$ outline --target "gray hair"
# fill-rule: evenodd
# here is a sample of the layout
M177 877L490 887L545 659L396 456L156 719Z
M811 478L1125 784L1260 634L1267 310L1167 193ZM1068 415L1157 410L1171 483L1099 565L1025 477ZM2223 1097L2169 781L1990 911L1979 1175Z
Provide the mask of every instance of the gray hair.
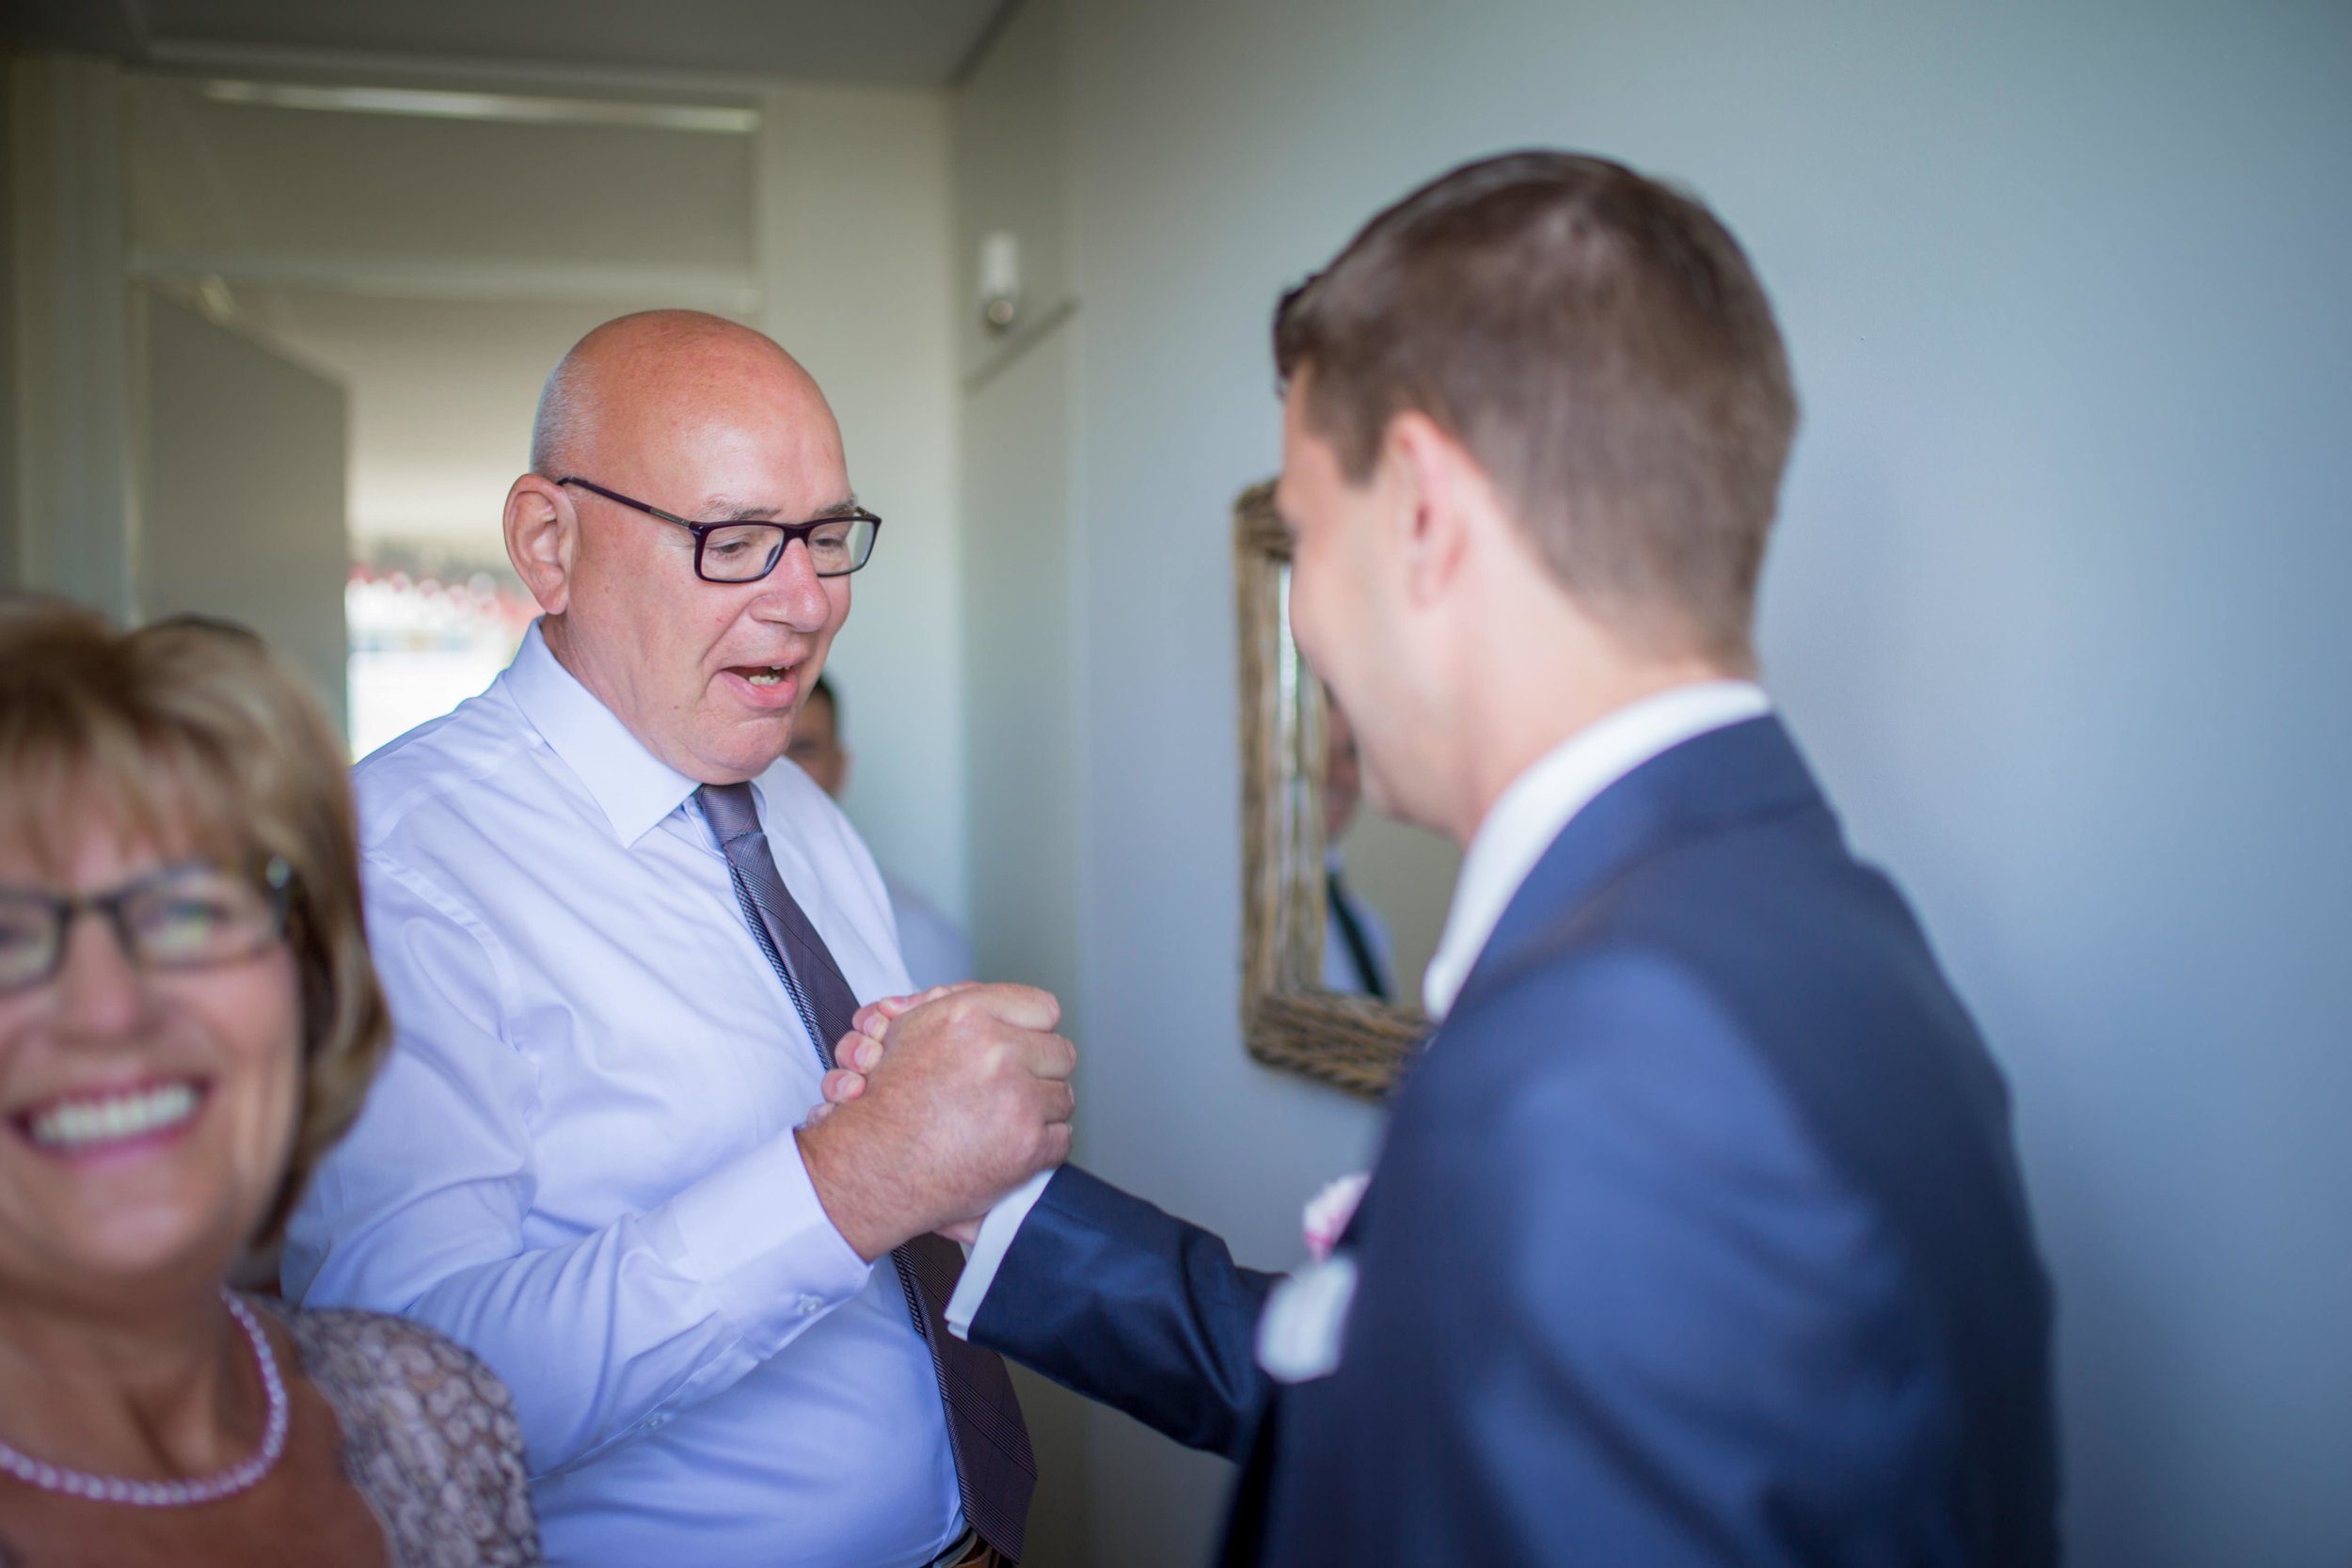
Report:
M531 471L550 479L564 479L590 436L593 399L586 385L588 378L577 344L559 362L546 380L536 409L529 458Z

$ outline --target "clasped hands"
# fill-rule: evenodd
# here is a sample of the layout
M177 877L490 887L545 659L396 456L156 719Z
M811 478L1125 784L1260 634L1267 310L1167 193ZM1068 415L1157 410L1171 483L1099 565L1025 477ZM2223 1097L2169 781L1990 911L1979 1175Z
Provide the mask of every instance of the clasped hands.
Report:
M1050 993L1025 986L964 984L872 1003L860 1009L835 1050L836 1068L823 1080L824 1100L796 1134L812 1185L837 1230L869 1262L912 1238L935 1231L970 1243L989 1207L1033 1176L1064 1163L1071 1149L1075 1047L1057 1033L1060 1006Z

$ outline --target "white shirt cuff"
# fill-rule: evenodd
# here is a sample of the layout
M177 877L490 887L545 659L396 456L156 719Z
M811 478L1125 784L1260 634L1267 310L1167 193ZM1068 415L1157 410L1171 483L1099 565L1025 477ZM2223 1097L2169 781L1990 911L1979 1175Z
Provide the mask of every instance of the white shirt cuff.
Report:
M1055 1172L1049 1170L1037 1175L995 1204L985 1217L958 1284L944 1312L950 1331L960 1339L968 1339L970 1326L1015 1236Z
M756 1354L769 1355L808 1325L809 1321L857 1295L871 1269L838 1233L812 1186L795 1137L787 1132L702 1178L657 1211L656 1243L681 1273L703 1283L725 1316L746 1331Z

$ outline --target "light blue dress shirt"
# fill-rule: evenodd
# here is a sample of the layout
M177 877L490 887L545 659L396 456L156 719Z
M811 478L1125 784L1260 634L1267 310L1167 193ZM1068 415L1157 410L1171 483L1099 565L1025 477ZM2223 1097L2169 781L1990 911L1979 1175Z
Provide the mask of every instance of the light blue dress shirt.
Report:
M356 1128L321 1166L293 1222L283 1256L286 1294L306 1307L348 1305L412 1315L473 1348L511 1386L550 1563L856 1566L927 1564L962 1530L955 1472L935 1371L892 1269L862 1263L818 1203L791 1132L821 1095L814 1047L746 924L690 780L657 759L552 657L534 626L514 664L479 697L374 753L357 771L369 937L396 1022L396 1042ZM880 874L847 819L798 768L782 762L756 782L776 863L861 1000L911 990Z

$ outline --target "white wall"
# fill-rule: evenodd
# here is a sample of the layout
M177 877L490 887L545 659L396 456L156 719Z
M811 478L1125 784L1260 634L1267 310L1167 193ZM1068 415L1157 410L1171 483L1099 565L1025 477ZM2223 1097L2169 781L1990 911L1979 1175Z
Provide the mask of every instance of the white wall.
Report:
M949 312L948 126L945 93L732 84L690 92L674 83L627 89L545 76L525 86L537 94L685 97L758 108L756 135L715 135L635 127L492 123L294 110L212 101L191 76L142 71L129 78L129 206L134 264L151 274L204 284L257 326L338 370L351 384L356 429L351 509L358 532L467 561L502 559L499 515L508 484L523 468L539 383L568 344L601 319L669 304L714 309L762 325L809 365L834 404L860 494L886 521L875 562L855 580L855 610L833 659L860 759L845 803L880 857L954 912L967 903L954 333Z
M764 95L759 149L759 238L768 330L813 372L842 424L851 479L864 501L885 519L873 562L855 578L854 612L828 665L842 690L849 742L858 757L844 804L880 858L960 917L968 910L964 714L954 332L949 316L951 214L947 103L940 93L789 87Z
M980 974L1042 986L1061 998L1073 1036L1086 1037L1078 876L1081 743L1075 721L1085 676L1074 636L1078 564L1071 505L1073 330L1063 230L1061 20L1057 0L1029 0L993 49L991 63L953 102L955 260L950 304L958 324L961 436L963 657L967 673L972 937ZM1073 1394L1014 1369L1041 1473L1024 1560L1028 1568L1082 1568L1092 1561L1089 1449L1100 1417ZM1024 261L1024 303L1009 333L988 331L976 303L979 236L992 230L1015 233Z
M16 166L16 103L18 95L13 53L0 47L0 366L6 373L0 373L0 475L10 476L0 483L0 593L21 587L21 483L18 373L20 331L18 295L20 266L16 250L21 223L17 209L20 179Z
M276 337L345 377L352 396L353 444L349 493L352 533L363 549L373 541L449 549L465 560L503 562L501 518L507 490L526 466L537 397L548 371L578 339L630 303L393 299L278 289L267 296L282 319Z
M261 633L282 660L307 677L339 731L345 725L344 588L349 558L345 521L346 399L338 382L167 296L142 290L135 297L142 351L145 421L141 473L147 495L135 560L143 614L151 617L190 611L232 619Z
M755 317L759 300L753 137L627 125L532 124L318 110L215 100L201 76L136 71L126 77L129 231L135 265L204 290L245 322L345 376L352 389L354 432L350 509L355 536L450 550L462 559L501 561L500 515L508 487L526 464L531 422L543 379L569 345L596 324L631 309L679 304Z
M111 62L26 53L5 58L11 246L9 331L13 463L2 482L12 491L15 557L8 577L21 588L74 598L121 621L137 612L135 569L137 498L129 455L135 441L131 337L124 280L122 78Z
M1279 289L1324 261L1373 210L1461 158L1532 141L1596 148L1694 184L1745 239L1784 315L1807 410L1762 612L1767 672L1861 844L1908 886L2015 1086L2021 1144L2059 1296L2068 1532L2077 1563L2151 1568L2340 1563L2352 1557L2352 970L2331 952L2352 921L2352 843L2334 796L2352 757L2341 694L2352 536L2343 473L2352 360L2352 12L2291 4L1951 8L1493 0L1473 11L1389 0L1210 0L1177 8L1069 0L1068 219L1077 293L1073 473L1078 531L1084 1153L1103 1172L1228 1233L1248 1261L1290 1262L1298 1200L1371 1150L1372 1111L1246 1064L1234 1029L1237 876L1227 504L1279 459L1265 321ZM1092 1456L1097 1561L1198 1563L1223 1496L1224 1471L1103 1417Z

